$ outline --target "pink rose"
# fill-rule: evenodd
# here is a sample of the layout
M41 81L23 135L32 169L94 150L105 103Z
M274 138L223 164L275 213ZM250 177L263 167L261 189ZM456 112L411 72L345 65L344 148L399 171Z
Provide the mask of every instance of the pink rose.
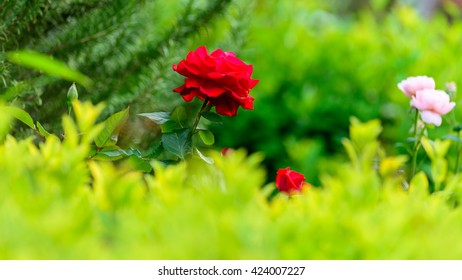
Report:
M415 77L409 77L405 80L402 81L397 85L400 90L407 96L411 99L417 92L417 91L425 89L431 89L431 90L435 89L435 82L433 78L425 76L417 76Z
M441 90L426 89L418 91L413 97L412 95L411 106L412 106L419 110L423 121L426 123L433 124L440 127L442 120L441 115L447 114L449 112L454 108L455 104L454 102L450 102L450 98L448 94Z

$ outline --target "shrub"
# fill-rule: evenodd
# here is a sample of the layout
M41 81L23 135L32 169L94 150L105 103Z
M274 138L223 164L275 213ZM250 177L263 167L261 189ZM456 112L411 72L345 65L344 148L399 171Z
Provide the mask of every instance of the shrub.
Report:
M266 175L260 164L262 158L260 154L247 155L242 149L223 155L212 151L209 155L216 161L213 166L193 157L177 165L166 166L154 160L154 176L135 171L126 163L99 162L87 157L92 136L102 127L92 124L95 118L77 119L77 125L68 117L63 117L64 141L50 135L38 148L30 139L18 140L6 135L9 121L8 115L1 109L0 130L3 140L0 146L0 258L6 259L378 259L457 259L462 257L462 247L457 244L461 231L462 210L453 206L460 202L462 188L460 175L448 177L445 189L429 195L428 180L423 173L418 174L407 191L402 188L402 179L396 171L406 159L401 157L385 157L376 138L381 130L379 122L373 121L363 124L353 120L350 140L343 140L351 161L341 163L336 173L321 175L322 188L308 188L302 195L287 196L281 193L269 201L266 196L276 187L272 183L262 188ZM378 151L380 155L380 169L370 165ZM98 109L85 105L91 116L96 116Z

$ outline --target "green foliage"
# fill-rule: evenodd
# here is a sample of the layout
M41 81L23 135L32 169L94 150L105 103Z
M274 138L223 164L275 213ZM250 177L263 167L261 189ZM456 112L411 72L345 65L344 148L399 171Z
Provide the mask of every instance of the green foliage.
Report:
M406 76L426 74L435 77L437 81L449 81L461 75L452 59L461 46L457 36L462 30L460 22L450 25L439 15L427 23L406 7L395 8L390 14L366 14L360 8L353 18L334 14L356 8L355 1L299 1L227 1L126 1L31 1L19 0L0 3L0 16L5 24L0 25L0 58L1 98L11 103L0 107L0 258L5 259L316 259L461 259L462 251L459 240L462 233L462 176L459 172L460 135L447 134L448 124L455 125L461 111L446 119L441 130L431 130L421 141L419 172L412 178L406 177L404 165L409 161L409 155L388 156L393 144L407 136L410 125L409 100L397 90L396 83ZM205 105L198 111L199 101L184 105L179 96L170 90L179 85L170 68L191 47L201 44L240 52L253 67L261 83L251 92L255 97L255 111L240 111L237 118L222 118ZM276 191L273 181L276 168L288 165L304 173L313 187L290 197ZM225 155L200 148L204 144L218 147L247 147L254 154L238 149ZM13 118L20 121L42 138L11 130ZM79 69L94 80L93 89L58 82L52 75L89 86L90 79L73 69ZM65 100L68 104L68 115L63 117L59 128L55 127L58 113L66 111ZM107 107L86 102L77 99L106 100ZM372 9L386 9L384 0L371 2ZM151 134L144 143L138 131L147 127ZM33 67L48 75L39 75L20 66ZM128 104L133 112L152 112L129 117ZM429 140L446 133L445 140ZM342 145L349 160L339 154ZM263 154L268 173L262 166ZM55 94L67 92L66 97Z
M0 162L0 259L461 259L462 253L460 242L462 209L458 206L462 198L462 187L460 175L450 175L443 190L429 194L427 176L421 172L414 177L408 191L402 186L402 178L397 172L403 159L385 156L376 138L380 127L377 121L366 122L352 121L351 139L343 141L352 147L355 160L341 163L335 173L321 175L322 187L313 187L289 199L285 194L278 194L269 201L266 195L274 189L274 184L264 186L265 172L261 166L262 154L247 155L242 149L223 156L217 152L207 154L213 161L212 165L192 156L179 164L167 166L158 161L153 161L154 175L133 170L135 163L115 164L88 158L93 140L105 125L93 125L101 108L75 102L76 123L67 116L63 117L64 141L51 134L37 147L30 138L18 140L8 135L6 129L1 129ZM0 109L0 123L6 128L9 121L8 113ZM380 168L370 164L378 157ZM90 116L80 114L83 108ZM381 169L386 162L388 167Z
M454 81L460 85L461 70L453 60L460 47L459 35L462 30L462 24L459 20L450 23L439 13L430 20L421 19L414 10L400 4L387 12L383 10L357 9L354 16L334 13L346 6L338 1L275 1L268 2L263 0L258 2L249 25L247 42L251 42L241 56L254 65L254 74L261 82L253 89L252 94L255 98L254 111L239 111L238 117L231 120L224 120L224 127L212 127L216 137L216 145L220 147L244 147L251 151L262 151L266 154L265 164L273 175L278 168L290 165L295 169L310 175L309 180L317 182L316 170L319 166L335 169L334 161L342 150L341 139L347 136L350 116L355 116L362 121L379 118L383 125L382 142L388 151L395 149L395 143L405 140L412 125L412 117L409 113L409 99L397 89L397 83L408 76L421 75L433 76L438 82L436 88L444 88L445 82ZM312 153L305 151L305 157L310 159L310 165L303 160L301 155L292 151L299 143L309 143L314 149ZM441 129L432 131L430 137L440 136L449 132L452 116L447 116ZM456 119L462 119L461 110L455 110ZM384 7L375 0L374 8ZM325 159L332 156L332 162ZM460 101L458 95L454 102Z
M121 0L113 1L76 0L68 1L58 1L40 0L32 2L22 1L3 1L0 5L0 17L3 23L0 27L0 57L6 53L26 49L50 56L91 77L94 82L92 89L80 89L81 100L92 100L95 104L105 100L107 106L102 118L104 118L129 106L136 111L170 111L182 102L179 96L171 92L178 80L171 69L171 65L178 62L189 49L202 41L201 36L223 16L229 7L240 5L229 0L198 1L182 0L162 1L158 0L140 1ZM38 80L37 73L14 65L0 58L0 93L10 91L9 95L45 124L57 130L56 114L61 114L66 111L57 100L63 100L64 96L57 96L55 92L65 92L69 85L52 78ZM87 79L76 79L86 85ZM64 74L69 72L63 71L59 74Z

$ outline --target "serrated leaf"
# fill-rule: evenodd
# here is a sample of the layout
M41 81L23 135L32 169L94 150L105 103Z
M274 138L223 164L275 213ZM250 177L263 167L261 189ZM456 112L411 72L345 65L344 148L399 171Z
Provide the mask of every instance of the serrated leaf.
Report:
M53 57L29 50L22 50L20 51L15 51L6 53L5 55L7 59L14 63L19 65L24 66L38 70L48 74L54 76L67 80L76 82L88 88L92 85L92 80L88 77L77 71L72 69L62 62L54 59Z
M37 121L36 124L37 128L41 135L44 135L42 136L47 137L51 135L48 131L45 130L41 124Z
M31 116L25 111L19 108L11 106L7 106L6 105L5 110L15 118L22 122L28 126L33 129L35 129L34 121L33 120Z
M195 148L194 149L195 151L202 160L208 164L214 164L214 160L213 159L202 154L199 149Z
M105 160L114 161L122 158L126 156L123 150L116 146L110 146L97 151L93 158L99 160Z
M181 129L181 126L179 124L172 120L170 120L168 121L162 125L161 124L161 129L162 133L169 133L175 130L177 130Z
M142 172L147 173L151 171L152 170L152 166L145 160L135 155L130 155L132 156L129 156L128 160L134 169L139 171Z
M162 144L165 150L177 156L181 159L184 159L186 155L191 152L191 143L190 130L186 128L184 129L178 130L168 133L162 134Z
M200 137L202 141L205 145L213 145L215 141L214 135L208 130L199 130L198 132Z
M161 153L163 149L161 141L157 141L157 142L153 144L151 148L149 153L148 154L143 157L145 158L154 159L158 157Z
M202 111L201 116L210 121L216 123L222 124L222 120L220 116L216 113L208 111L209 112L203 112Z
M111 137L117 136L118 132L125 122L127 122L129 109L128 108L115 114L111 116L105 121L103 125L104 125L103 129L95 138L95 144L99 147L103 147L108 144L107 143L111 141ZM114 139L112 139L112 142L114 142Z
M137 115L145 117L147 118L159 125L162 125L169 121L171 118L170 114L167 112L154 112L150 113L142 113Z
M141 158L141 153L137 150L132 148L126 149L120 149L119 147L115 146L112 146L104 148L103 149L97 152L95 158L97 159L101 159L112 160L112 161L120 159L126 157L135 156Z

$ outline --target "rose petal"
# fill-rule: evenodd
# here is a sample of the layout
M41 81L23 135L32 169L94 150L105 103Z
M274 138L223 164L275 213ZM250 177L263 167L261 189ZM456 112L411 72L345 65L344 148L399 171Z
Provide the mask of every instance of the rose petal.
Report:
M221 96L215 99L211 100L212 106L213 104L216 108L216 112L219 114L227 116L233 116L237 114L237 111L240 104L234 98L230 98L226 95L221 95Z
M442 122L442 118L441 115L438 114L431 111L421 111L420 113L423 121L426 123L430 124L434 124L436 126L440 126Z
M221 87L215 85L217 84L207 83L202 83L200 87L200 91L208 97L215 98L221 95L226 91L227 90Z

